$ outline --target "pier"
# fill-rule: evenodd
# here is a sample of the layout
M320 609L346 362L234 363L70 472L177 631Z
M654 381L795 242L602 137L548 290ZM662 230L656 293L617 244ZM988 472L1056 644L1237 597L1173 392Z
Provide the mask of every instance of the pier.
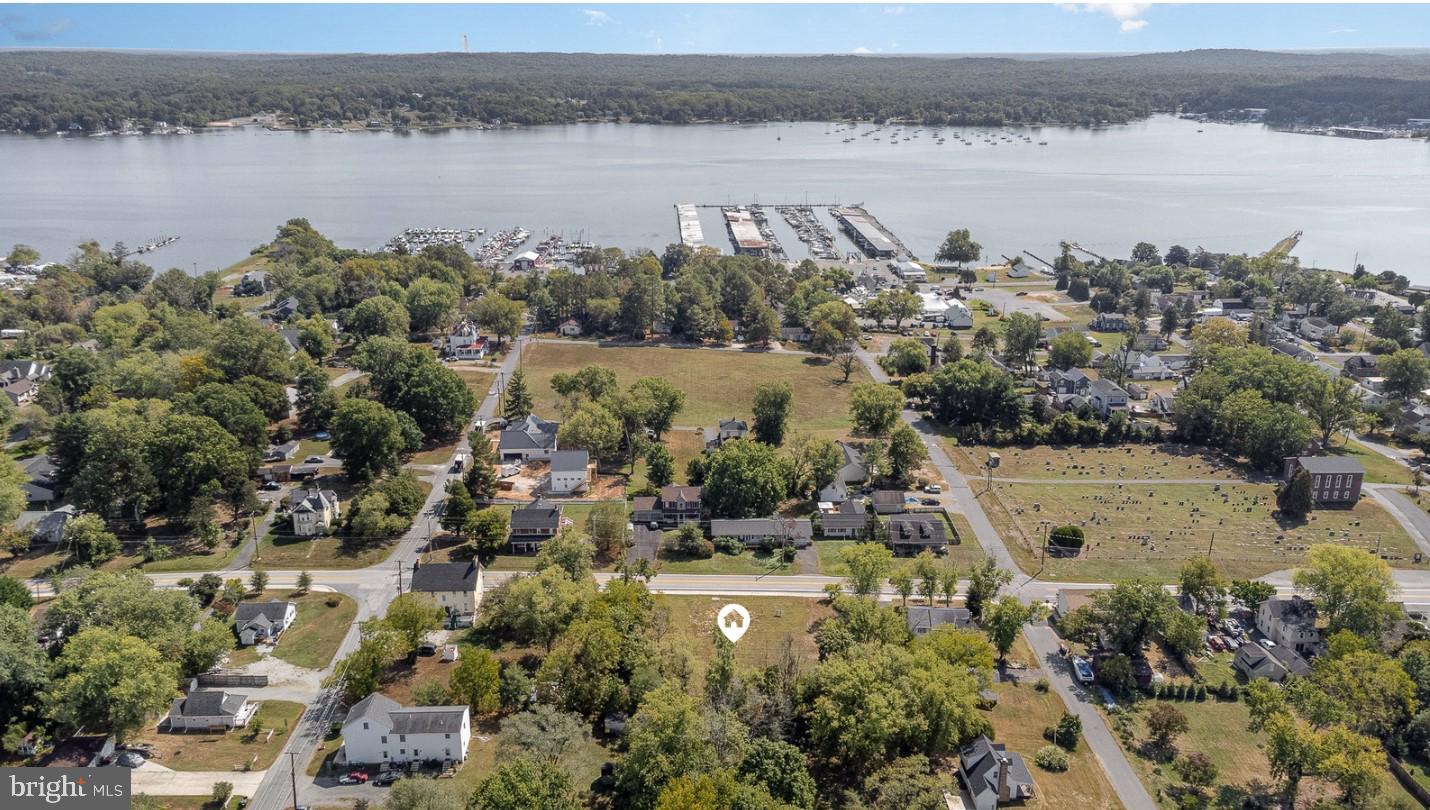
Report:
M871 214L860 206L832 207L830 213L846 234L868 257L878 259L892 259L901 253L914 259L912 252L903 244Z
M761 232L750 210L743 208L724 208L723 212L730 238L736 255L746 255L767 258L771 255L770 243Z
M705 245L702 227L698 217L697 205L687 203L675 205L681 243L693 249L697 249Z

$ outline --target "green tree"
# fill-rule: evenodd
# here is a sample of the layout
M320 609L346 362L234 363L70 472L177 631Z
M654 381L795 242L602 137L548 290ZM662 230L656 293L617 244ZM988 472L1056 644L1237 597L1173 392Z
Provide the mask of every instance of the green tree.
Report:
M1307 564L1293 573L1293 583L1296 588L1310 593L1321 615L1327 619L1329 633L1345 629L1364 636L1378 638L1400 612L1392 600L1397 590L1387 563L1365 550L1351 547L1325 544L1312 546L1308 554Z
M1031 368L1041 333L1040 320L1024 312L1016 312L1006 318L1004 327L1003 350L1005 358L1014 365L1024 368Z
M967 262L978 261L981 256L981 245L972 240L969 229L956 229L949 232L935 254L937 260L943 262L956 262L960 267Z
M260 595L265 592L269 580L269 576L266 571L255 568L250 578L250 592L254 594Z
M892 342L886 354L878 360L879 365L892 376L906 376L928 370L930 365L929 348L920 341L908 338L901 338Z
M622 427L616 417L602 404L594 402L585 402L559 427L558 438L559 446L565 449L583 449L588 451L592 457L599 460L610 461L619 456L622 438Z
M1381 357L1377 365L1378 370L1385 381L1385 392L1397 399L1408 402L1414 400L1430 381L1430 360L1417 349L1402 349L1390 355Z
M1193 557L1183 564L1179 580L1181 593L1192 598L1204 610L1214 606L1220 606L1225 600L1227 593L1227 581L1207 557Z
M975 618L980 617L985 607L993 602L1001 589L1012 581L1013 576L1012 572L998 567L995 561L988 559L981 566L975 565L971 571L968 591L965 600L965 605Z
M482 714L495 711L499 706L500 672L499 663L488 650L464 645L458 647L459 653L458 662L453 668L447 687L453 700L468 705L473 713Z
M478 324L493 332L502 343L516 336L520 331L524 312L521 304L497 293L488 293L478 300L472 309L472 315Z
M69 550L74 560L84 564L99 564L115 558L120 553L120 542L116 535L108 531L102 519L93 513L86 513L71 518L67 520L62 531L62 545Z
M1345 378L1334 378L1317 375L1308 382L1301 401L1302 405L1320 432L1322 445L1328 447L1334 434L1354 428L1364 407L1353 381Z
M912 427L901 423L890 432L887 457L890 478L901 481L911 472L919 467L929 456L923 441Z
M893 566L892 552L884 545L872 543L861 543L841 549L840 555L850 572L848 579L851 589L858 595L877 594Z
M655 440L659 441L662 435L671 428L677 415L685 408L686 394L669 381L659 377L647 376L638 379L632 383L629 390L631 394L641 405L640 410L642 425L654 433Z
M1076 331L1066 331L1053 338L1049 347L1049 363L1053 366L1060 369L1069 369L1090 366L1092 357L1092 347L1083 334Z
M573 581L583 580L590 576L592 570L594 551L594 545L575 531L566 530L543 542L535 560L535 570L541 571L552 567L562 571Z
M1314 506L1311 476L1304 468L1298 467L1292 475L1290 479L1277 489L1277 505L1278 509L1289 516L1296 517L1303 517L1311 512Z
M1332 703L1338 706L1347 723L1361 733L1384 739L1408 722L1418 708L1416 685L1398 662L1377 651L1361 650L1346 655L1334 656L1328 655L1317 661L1311 679Z
M738 768L738 774L743 781L763 787L775 799L805 810L811 810L815 805L817 786L810 774L803 754L798 748L786 742L765 738L755 738L748 746Z
M455 317L460 296L460 291L452 285L426 277L415 279L408 287L404 296L405 307L410 316L412 331L425 332L447 327Z
M674 479L674 457L664 445L658 444L652 444L646 455L646 476L649 483L654 486L661 487L671 484Z
M769 516L786 497L789 476L786 463L770 445L744 439L727 442L707 458L704 481L703 499L714 516L726 518Z
M466 810L506 810L510 808L530 808L534 810L580 810L584 805L580 800L568 774L555 762L535 760L527 756L519 755L510 759L504 759L494 772L479 783L468 802Z
M858 383L851 389L850 400L850 414L857 429L866 434L877 436L886 434L898 421L904 406L904 395L898 388L875 383Z
M409 776L397 780L389 790L383 805L388 810L464 810L466 805L451 781L419 776Z
M1283 799L1289 807L1295 805L1300 782L1303 776L1315 773L1324 755L1319 735L1308 724L1285 713L1277 713L1265 723L1267 741L1264 749L1270 766L1270 774L1283 781Z
M533 398L525 383L524 374L519 368L511 377L505 391L503 415L508 422L517 422L523 420L532 413L533 403Z
M1032 608L1024 604L1014 596L1009 595L1003 597L983 610L980 625L998 652L999 660L1004 660L1021 632L1022 626L1033 618Z
M579 616L584 614L594 598L594 584L592 580L573 581L560 569L550 568L533 575L509 580L485 596L480 624L484 629L500 638L505 638L520 644L540 644L549 650L557 637Z
M1276 590L1274 585L1254 580L1236 580L1229 585L1229 593L1233 598L1251 612L1256 612L1261 603L1275 595Z
M393 631L396 644L395 653L413 658L417 650L428 634L441 629L445 613L433 604L425 595L413 593L402 593L390 603L382 620L385 626Z
M320 316L312 316L297 322L299 347L315 361L320 361L332 354L336 347L336 334L328 320Z
M479 555L488 556L498 553L507 545L509 532L509 519L506 512L495 509L485 509L478 512L471 525L470 536L474 551Z
M343 458L344 473L351 479L358 482L368 482L399 470L405 442L397 416L392 411L375 401L362 399L346 399L336 408L331 425L332 449Z
M757 440L773 447L778 447L783 443L785 431L792 411L793 401L793 389L787 381L761 383L756 386L753 405L754 418L753 433Z
M1160 255L1158 250L1155 245L1145 242L1139 242L1132 248L1131 258L1133 262L1139 265L1156 265L1160 263Z
M55 679L46 700L52 719L66 729L92 728L109 730L121 741L146 724L149 717L167 707L176 690L178 669L175 663L167 660L152 646L140 639L102 628L83 630L69 640L55 663Z
M1187 732L1190 727L1189 721L1181 711L1169 703L1159 701L1154 703L1146 713L1144 720L1153 745L1164 751L1172 750L1176 737Z
M1024 411L1023 401L1011 376L987 363L966 359L940 367L931 376L930 406L936 418L952 427L979 431L997 428L1011 428L1021 423Z
M705 732L705 722L697 704L685 691L670 683L648 694L627 728L627 753L616 769L616 792L623 806L642 810L655 807L660 793L669 782L683 775L708 771L715 767L715 754Z
M347 320L346 331L357 341L372 337L381 336L403 339L411 332L411 320L407 309L399 302L385 295L378 295L361 300L351 311Z

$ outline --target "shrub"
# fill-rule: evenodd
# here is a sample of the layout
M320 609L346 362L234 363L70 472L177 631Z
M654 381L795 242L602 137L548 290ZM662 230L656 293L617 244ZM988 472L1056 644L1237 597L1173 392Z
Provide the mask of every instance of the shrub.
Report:
M1040 677L1034 684L1034 689L1039 693L1047 693L1050 689L1050 683L1048 678L1044 677Z
M1064 525L1053 529L1049 536L1049 542L1053 545L1063 548L1072 549L1081 549L1085 543L1085 532L1081 527L1073 525Z
M728 537L718 537L713 540L713 545L716 550L722 553L732 555L740 555L745 549L743 542L736 538Z
M333 595L326 598L324 604L330 608L336 608L340 603L340 597Z
M785 563L792 563L797 555L797 550L792 546L786 546L781 550L782 560Z
M1199 684L1196 688L1194 697L1197 702L1204 702L1207 698L1207 691L1205 686Z
M1070 762L1067 752L1055 745L1048 745L1038 750L1035 756L1035 761L1039 767L1051 772L1063 772L1068 769Z
M1065 710L1060 718L1055 731L1054 743L1070 752L1076 750L1079 738L1082 734L1082 724L1080 718L1071 712Z

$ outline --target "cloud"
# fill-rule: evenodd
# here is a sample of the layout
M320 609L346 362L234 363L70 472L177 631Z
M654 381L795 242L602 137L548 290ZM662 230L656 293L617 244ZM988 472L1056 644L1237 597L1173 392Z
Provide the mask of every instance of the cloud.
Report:
M883 8L883 13L889 15L900 16L906 13L908 10L905 6L899 5L894 6L887 6Z
M0 27L9 33L17 42L43 42L51 40L68 30L72 21L68 18L62 18L46 25L35 27L22 15L7 15L0 19Z
M1120 30L1124 33L1134 33L1146 27L1149 22L1142 17L1151 7L1152 3L1113 3L1087 3L1083 4L1061 3L1055 4L1058 8L1075 13L1098 13L1106 15L1119 22Z
M872 54L874 51L864 46L860 46L853 49L852 53L858 55L863 55Z
M1333 34L1345 34L1356 33L1358 29L1345 27L1331 28L1328 33Z
M611 17L606 12L598 10L587 9L582 12L586 19L587 25L596 26L601 26L611 22Z

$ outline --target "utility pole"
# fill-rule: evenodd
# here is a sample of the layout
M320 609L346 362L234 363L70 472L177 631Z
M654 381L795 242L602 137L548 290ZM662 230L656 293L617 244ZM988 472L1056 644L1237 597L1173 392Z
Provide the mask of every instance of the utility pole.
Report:
M399 588L398 589L399 595L403 592L402 569L402 565L400 561L396 561L397 572Z
M1207 558L1210 560L1212 556L1212 551L1214 546L1215 536L1215 529L1211 533L1211 537L1207 553Z
M299 807L297 790L296 773L296 766L295 762L296 752L288 752L290 760L290 773L293 807L295 810Z

